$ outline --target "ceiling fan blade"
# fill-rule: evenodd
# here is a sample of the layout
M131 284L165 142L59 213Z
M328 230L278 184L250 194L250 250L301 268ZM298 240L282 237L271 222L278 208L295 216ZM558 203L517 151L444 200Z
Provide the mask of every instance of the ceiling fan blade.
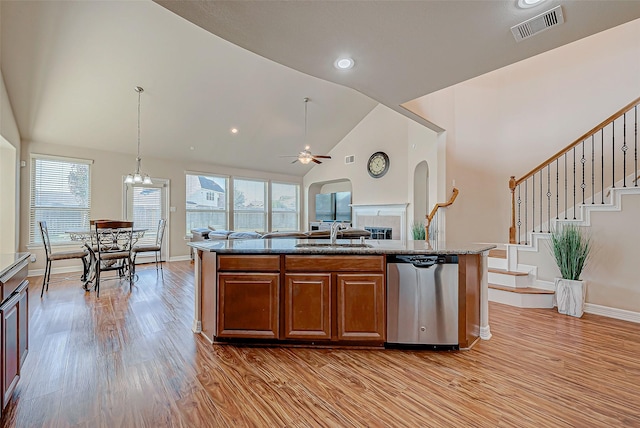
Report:
M313 155L314 157L319 158L331 159L331 156L325 155Z
M310 159L317 164L321 164L322 162L314 158Z
M300 156L298 155L279 155L279 157L284 158L289 157L289 158L293 157L297 157L296 158Z
M298 160L297 157L295 160L290 163L293 164L299 161Z

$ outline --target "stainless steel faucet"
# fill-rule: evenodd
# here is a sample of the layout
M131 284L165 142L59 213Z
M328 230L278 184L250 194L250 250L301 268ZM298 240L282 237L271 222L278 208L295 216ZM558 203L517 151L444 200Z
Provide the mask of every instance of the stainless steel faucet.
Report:
M343 228L343 224L336 221L335 221L331 224L330 235L330 241L331 245L335 245L336 243L338 231Z

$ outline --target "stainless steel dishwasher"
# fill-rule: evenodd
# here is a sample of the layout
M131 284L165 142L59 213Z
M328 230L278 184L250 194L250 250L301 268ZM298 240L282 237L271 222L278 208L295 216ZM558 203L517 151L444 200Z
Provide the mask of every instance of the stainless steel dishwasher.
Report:
M458 255L388 255L387 260L387 344L422 345L427 347L457 349L458 342Z

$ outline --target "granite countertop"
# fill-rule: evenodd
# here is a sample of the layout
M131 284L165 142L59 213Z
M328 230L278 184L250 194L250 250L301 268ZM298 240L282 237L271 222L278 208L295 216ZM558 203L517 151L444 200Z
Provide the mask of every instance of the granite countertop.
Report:
M278 239L253 239L219 240L191 242L187 245L202 251L232 254L353 254L361 255L402 254L479 254L496 247L496 244L411 241L387 240L364 240L365 247L360 246L362 241L355 239L337 239L337 246L331 246L328 239L292 239L280 238Z
M12 267L19 263L30 256L30 252L24 252L22 253L12 253L0 254L0 277L4 276L4 275L10 271Z

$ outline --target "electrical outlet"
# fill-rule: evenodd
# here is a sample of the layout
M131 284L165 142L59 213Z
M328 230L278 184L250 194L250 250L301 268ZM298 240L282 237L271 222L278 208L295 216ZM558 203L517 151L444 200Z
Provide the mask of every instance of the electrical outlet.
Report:
M32 254L30 258L31 263L35 263L36 261L36 255Z

